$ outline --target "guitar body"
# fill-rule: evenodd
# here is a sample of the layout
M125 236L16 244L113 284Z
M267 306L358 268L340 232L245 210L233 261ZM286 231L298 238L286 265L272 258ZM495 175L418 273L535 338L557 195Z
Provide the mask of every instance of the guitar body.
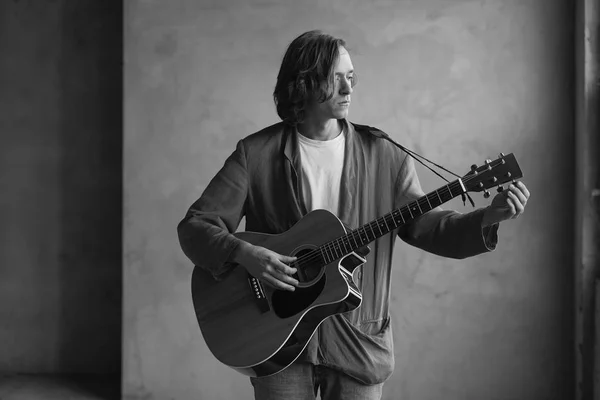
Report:
M257 377L272 375L284 369L299 357L319 325L329 316L353 310L360 305L362 297L352 278L352 271L366 261L354 251L340 260L327 264L315 257L308 257L310 264L295 276L301 282L294 292L276 290L249 275L246 269L241 266L232 267L221 280L217 281L207 272L196 266L192 276L192 296L196 315L203 337L213 355L224 364L246 375ZM282 234L274 235L248 232L236 233L236 236L250 243L270 249L280 254L300 257L345 234L347 230L337 217L325 210L316 210L308 214L290 229Z

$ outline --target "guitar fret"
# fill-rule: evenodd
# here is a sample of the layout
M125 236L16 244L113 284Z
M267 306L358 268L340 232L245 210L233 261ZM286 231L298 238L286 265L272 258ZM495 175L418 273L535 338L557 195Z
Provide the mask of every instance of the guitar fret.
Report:
M331 246L332 249L334 253L336 259L340 258L340 255L338 255L338 250L339 250L337 246L337 241L334 241Z
M368 225L371 230L373 234L373 235L374 240L377 236L374 231L372 226L370 222Z
M414 217L411 210L410 211L410 206L406 207L408 208L409 213L411 216L411 218L415 218Z
M377 228L378 226L380 236L384 235L384 233L382 229L381 228L381 223L382 222L377 222ZM381 219L381 218L377 220L378 221Z
M429 205L430 210L433 209L433 208L430 201L429 200L428 195L425 196L425 197Z
M352 231L352 238L354 241L356 248L359 248L360 247L357 242L355 237L354 236L354 232L356 231Z
M386 219L384 216L383 221L385 224L388 231L388 232L391 231L391 230L387 224Z
M331 258L329 262L332 262L334 259L332 252L331 254L331 248L330 250L329 246L326 246L326 253L331 257ZM327 252L329 249L329 253L328 254Z
M329 261L328 261L325 253L324 252L322 247L319 248L319 249L321 253L321 255L323 259L325 264L329 264L331 262Z
M418 200L417 199L416 203L418 207L421 214L423 214L423 212L421 208Z
M438 190L435 190L435 192L437 195L440 202L441 205L443 202L443 201L439 194Z
M325 251L328 256L330 260L330 262L334 260L335 258L331 250L331 245L330 243L326 243L324 246Z
M344 252L347 253L348 253L348 251L346 247L343 239L342 238L341 242L344 249Z

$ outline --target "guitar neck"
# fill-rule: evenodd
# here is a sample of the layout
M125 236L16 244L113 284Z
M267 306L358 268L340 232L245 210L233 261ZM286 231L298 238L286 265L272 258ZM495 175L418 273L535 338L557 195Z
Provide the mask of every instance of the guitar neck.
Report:
M458 179L425 195L418 199L392 211L356 229L349 232L345 235L322 245L319 249L324 260L327 264L339 259L389 233L395 229L399 228L435 208L466 192L461 179Z

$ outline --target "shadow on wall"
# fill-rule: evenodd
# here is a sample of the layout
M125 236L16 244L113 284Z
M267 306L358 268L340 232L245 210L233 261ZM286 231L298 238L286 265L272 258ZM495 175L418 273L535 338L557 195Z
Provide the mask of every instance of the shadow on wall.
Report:
M122 2L66 1L56 5L62 8L61 45L58 68L60 76L58 113L62 154L60 160L60 227L56 230L60 235L60 273L59 284L60 301L59 370L67 373L96 373L120 375L121 364L122 270L121 254L122 246L122 65Z

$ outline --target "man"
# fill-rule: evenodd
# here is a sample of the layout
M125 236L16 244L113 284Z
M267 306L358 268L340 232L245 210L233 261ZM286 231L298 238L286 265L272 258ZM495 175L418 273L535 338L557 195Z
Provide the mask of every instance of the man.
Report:
M376 135L377 129L350 123L347 118L356 76L344 41L318 31L310 31L301 35L291 43L283 59L274 92L275 106L282 121L243 139L177 227L182 249L194 264L211 272L216 279L234 263L274 288L293 291L298 282L294 277L296 269L288 266L296 259L244 241L232 236L242 217L246 216L246 231L273 233L285 232L312 209L327 209L348 226L357 227L423 195L411 157ZM393 373L394 357L389 308L392 256L396 235L390 234L373 241L366 263L355 277L363 295L362 305L356 310L328 318L320 325L303 353L291 366L272 376L251 379L256 399L314 399L319 389L322 399L380 399L384 381ZM521 215L530 194L525 186L519 182L496 196L488 207L464 214L437 208L394 231L405 242L441 256L463 258L494 250L496 244L498 223Z

